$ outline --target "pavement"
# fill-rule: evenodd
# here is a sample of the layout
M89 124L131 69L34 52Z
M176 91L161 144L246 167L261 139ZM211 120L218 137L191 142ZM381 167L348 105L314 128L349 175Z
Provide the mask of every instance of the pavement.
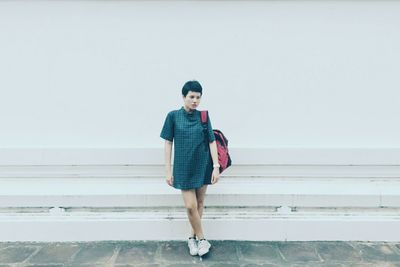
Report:
M222 267L250 267L261 266L265 267L288 266L294 267L321 266L339 267L350 266L395 266L400 267L400 242L365 242L323 241L308 241L304 242L296 241L242 241L220 240L209 240L212 246L209 252L202 257L190 255L186 241L114 241L78 242L0 242L0 267L23 267L27 266L36 267L65 267L69 266L102 267L122 266L127 267L180 267L199 266Z

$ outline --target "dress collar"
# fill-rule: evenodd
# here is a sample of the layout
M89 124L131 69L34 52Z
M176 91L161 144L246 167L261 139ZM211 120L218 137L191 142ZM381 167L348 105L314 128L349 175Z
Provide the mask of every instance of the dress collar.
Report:
M198 111L196 109L191 112L187 112L183 106L182 105L181 109L184 113L190 116L192 116Z

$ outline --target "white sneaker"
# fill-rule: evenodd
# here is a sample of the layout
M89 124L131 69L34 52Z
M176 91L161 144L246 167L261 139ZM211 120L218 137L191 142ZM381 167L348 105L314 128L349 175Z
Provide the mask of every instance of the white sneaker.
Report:
M203 256L204 254L208 253L211 246L211 244L205 239L198 241L198 254L199 256Z
M190 255L194 256L198 254L198 246L196 238L191 237L191 238L188 239L188 246L190 251Z

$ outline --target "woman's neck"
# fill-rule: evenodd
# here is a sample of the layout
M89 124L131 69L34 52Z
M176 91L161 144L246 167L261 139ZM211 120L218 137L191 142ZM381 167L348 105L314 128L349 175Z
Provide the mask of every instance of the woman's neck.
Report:
M184 108L188 113L192 113L193 111L193 110L189 108L188 109L185 105Z

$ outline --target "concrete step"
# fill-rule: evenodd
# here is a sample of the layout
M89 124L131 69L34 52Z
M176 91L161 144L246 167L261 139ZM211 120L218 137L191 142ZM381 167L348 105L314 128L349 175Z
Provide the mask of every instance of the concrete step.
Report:
M400 233L398 229L400 222L400 216L399 209L388 208L368 209L364 208L340 209L309 209L305 208L290 212L286 210L269 207L254 208L246 207L213 207L204 209L202 221L204 231L209 239L242 240L356 240L391 241L400 240ZM84 241L107 240L183 240L190 234L190 226L184 208L165 208L155 207L151 208L107 209L101 208L97 209L89 208L58 210L52 211L0 209L0 233L1 241Z
M394 178L387 179L361 178L352 179L348 178L296 178L242 177L242 179L235 179L228 177L221 177L218 183L207 188L206 206L275 206L310 207L400 207L400 179ZM183 202L180 190L175 189L167 185L163 177L110 178L55 177L37 178L0 179L0 207L87 207L146 207L157 206L162 207L181 206Z
M245 177L296 178L370 178L381 179L400 178L400 165L299 165L276 165L254 164L233 165L221 174L223 177L240 179ZM138 165L0 165L0 179L29 178L102 178L106 179L123 178L147 178L164 177L165 171L165 167L161 164L142 164Z
M296 166L238 165L225 171L217 184L208 187L202 226L210 239L259 240L399 240L400 212L400 168L396 166L344 166L300 165ZM0 167L0 241L75 241L108 240L181 240L191 232L180 190L168 186L165 182L163 165L144 165L126 166L118 165L40 166L4 166Z

